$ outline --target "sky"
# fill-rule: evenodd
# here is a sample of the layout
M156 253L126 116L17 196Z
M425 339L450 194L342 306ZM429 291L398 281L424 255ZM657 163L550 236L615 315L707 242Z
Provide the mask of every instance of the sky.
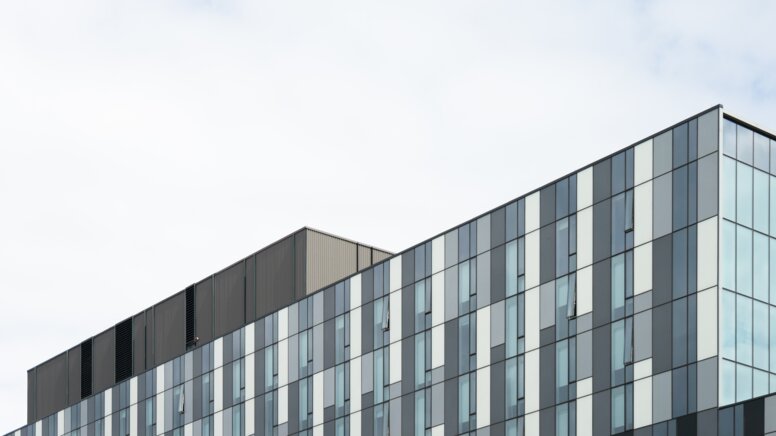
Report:
M776 129L776 1L666 1L419 1L103 0L1 0L0 5L0 369L0 434L26 423L26 370L305 225L398 252L718 103L755 124Z

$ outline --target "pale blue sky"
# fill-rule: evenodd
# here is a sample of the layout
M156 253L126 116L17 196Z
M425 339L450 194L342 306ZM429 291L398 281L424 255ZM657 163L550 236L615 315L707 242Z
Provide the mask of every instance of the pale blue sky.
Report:
M755 123L776 129L776 2L671 1L437 2L114 0L0 1L0 307L5 308L0 323L0 434L20 426L26 419L26 370L305 224L391 250L401 250L717 103Z

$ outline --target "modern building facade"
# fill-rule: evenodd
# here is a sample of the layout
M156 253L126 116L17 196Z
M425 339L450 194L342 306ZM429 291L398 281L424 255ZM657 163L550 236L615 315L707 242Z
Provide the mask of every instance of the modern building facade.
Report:
M776 137L731 115L719 105L396 255L308 229L302 230L28 371L28 424L8 436L396 435L738 435L776 434Z

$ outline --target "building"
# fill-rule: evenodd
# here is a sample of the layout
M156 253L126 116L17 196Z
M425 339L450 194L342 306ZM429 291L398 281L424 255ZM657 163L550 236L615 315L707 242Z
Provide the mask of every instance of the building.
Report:
M515 435L760 435L776 431L776 395L776 137L732 116L719 105L395 255L305 228L28 371L28 424L12 436L165 436L330 434Z

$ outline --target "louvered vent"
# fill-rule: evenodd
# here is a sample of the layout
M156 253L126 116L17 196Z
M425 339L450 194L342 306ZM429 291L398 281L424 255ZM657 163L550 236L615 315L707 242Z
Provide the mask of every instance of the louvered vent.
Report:
M81 399L91 396L92 392L92 340L90 339L81 344Z
M186 289L185 301L186 307L186 344L187 348L193 347L196 343L195 328L195 324L194 320L195 316L195 286L191 286Z
M115 380L117 383L131 377L132 373L132 320L129 319L116 325L115 330Z

